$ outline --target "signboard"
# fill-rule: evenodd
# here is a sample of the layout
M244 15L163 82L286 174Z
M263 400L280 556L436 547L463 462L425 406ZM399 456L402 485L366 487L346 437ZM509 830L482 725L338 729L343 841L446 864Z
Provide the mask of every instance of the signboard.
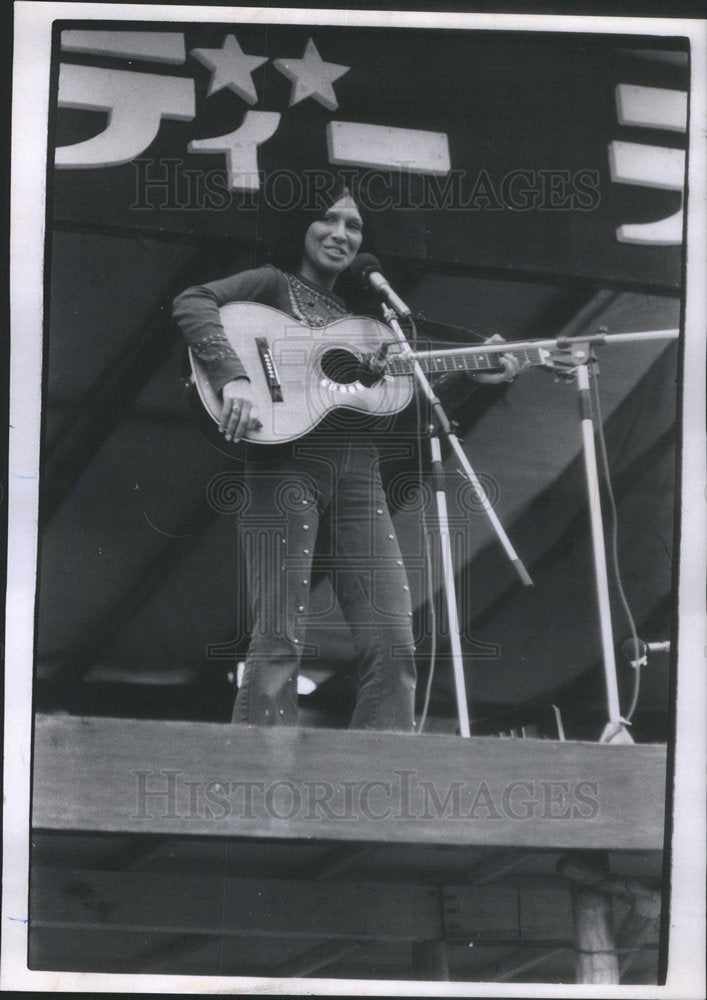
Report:
M680 285L687 111L687 54L666 41L596 37L463 31L240 24L233 25L139 26L139 30L84 29L64 23L55 28L60 63L56 81L54 216L61 223L231 239L245 246L269 236L293 209L313 204L343 175L357 193L378 253L441 268L482 268L503 273L559 274L675 291Z

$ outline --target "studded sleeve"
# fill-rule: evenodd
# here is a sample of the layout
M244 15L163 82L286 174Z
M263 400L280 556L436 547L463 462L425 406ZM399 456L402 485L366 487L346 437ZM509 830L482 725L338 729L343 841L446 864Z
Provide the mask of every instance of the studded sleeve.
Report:
M273 267L265 266L202 285L190 287L175 298L173 305L173 318L195 354L204 365L209 380L215 391L219 391L231 380L248 376L240 358L227 339L219 315L220 307L230 302L241 301L255 301L278 307L282 294L281 284L285 282L284 275Z

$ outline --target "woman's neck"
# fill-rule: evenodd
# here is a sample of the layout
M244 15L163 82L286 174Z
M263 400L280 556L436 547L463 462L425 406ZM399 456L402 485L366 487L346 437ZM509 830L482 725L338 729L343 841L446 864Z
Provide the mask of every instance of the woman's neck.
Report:
M320 272L311 266L310 262L305 259L301 262L299 270L299 275L318 289L328 294L332 293L338 275Z

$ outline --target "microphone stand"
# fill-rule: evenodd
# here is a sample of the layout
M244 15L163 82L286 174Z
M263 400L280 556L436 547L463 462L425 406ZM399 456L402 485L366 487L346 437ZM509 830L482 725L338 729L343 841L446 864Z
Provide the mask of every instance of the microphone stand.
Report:
M418 355L413 350L400 326L396 312L384 302L382 308L384 319L392 330L401 347L401 354L413 360L412 371L431 407L437 423L430 436L431 459L435 490L443 571L443 580L452 655L453 672L460 736L470 737L470 727L457 606L456 591L446 498L443 482L443 470L441 458L440 432L450 445L475 491L522 582L526 585L532 585L532 581L524 565L513 548L458 439L440 401L436 396L417 359Z
M632 332L607 336L602 333L594 335L488 345L457 349L419 352L411 351L408 356L416 360L432 356L499 353L535 348L569 350L572 366L569 374L576 373L579 397L585 471L591 528L595 582L609 718L600 738L601 743L634 743L627 728L629 724L620 711L606 559L598 473L594 440L597 429L589 391L590 375L597 377L596 367L591 348L593 344L622 344L648 340L676 339L679 335L678 329L665 330Z

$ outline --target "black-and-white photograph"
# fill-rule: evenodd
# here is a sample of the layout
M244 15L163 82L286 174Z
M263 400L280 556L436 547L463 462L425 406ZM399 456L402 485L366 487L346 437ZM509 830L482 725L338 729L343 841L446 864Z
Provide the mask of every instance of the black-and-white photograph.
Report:
M6 763L19 787L6 812L2 987L57 990L445 995L563 995L594 984L605 996L688 997L701 995L704 683L699 671L704 609L704 22L104 4L16 4L14 75Z

